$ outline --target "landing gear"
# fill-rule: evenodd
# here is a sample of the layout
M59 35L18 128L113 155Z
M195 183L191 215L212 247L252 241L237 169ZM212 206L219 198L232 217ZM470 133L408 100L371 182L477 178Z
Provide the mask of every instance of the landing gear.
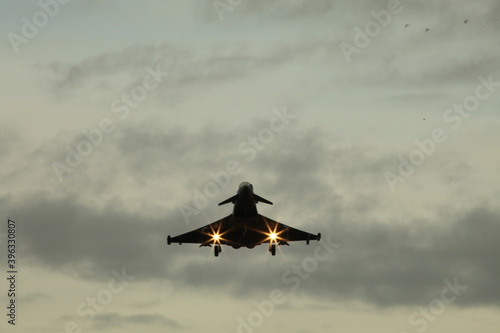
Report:
M269 252L271 252L271 255L274 256L275 256L276 252L276 244L271 244L269 247Z
M214 248L214 251L215 257L218 257L219 253L222 252L222 249L220 244L216 244Z

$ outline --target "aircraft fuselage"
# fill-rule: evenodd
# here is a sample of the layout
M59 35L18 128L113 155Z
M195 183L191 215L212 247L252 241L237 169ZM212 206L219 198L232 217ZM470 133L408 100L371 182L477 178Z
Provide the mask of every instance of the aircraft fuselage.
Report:
M253 188L252 184L246 182L242 182L239 186L237 193L237 198L233 210L233 216L236 218L256 218L257 214L256 201L254 197Z

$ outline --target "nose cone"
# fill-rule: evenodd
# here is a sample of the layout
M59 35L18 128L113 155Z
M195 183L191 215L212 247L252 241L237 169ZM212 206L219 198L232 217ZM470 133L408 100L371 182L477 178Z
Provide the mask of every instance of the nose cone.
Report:
M253 188L252 184L251 184L247 182L242 182L239 186L238 193L241 194L248 194L253 193Z

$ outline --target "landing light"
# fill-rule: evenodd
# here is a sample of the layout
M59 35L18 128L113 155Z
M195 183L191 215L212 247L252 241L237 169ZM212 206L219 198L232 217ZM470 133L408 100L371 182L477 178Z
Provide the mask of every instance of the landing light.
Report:
M277 234L275 232L271 232L269 236L269 238L273 241L275 241L277 237Z
M218 234L214 234L212 237L214 241L219 241L220 237L220 235Z

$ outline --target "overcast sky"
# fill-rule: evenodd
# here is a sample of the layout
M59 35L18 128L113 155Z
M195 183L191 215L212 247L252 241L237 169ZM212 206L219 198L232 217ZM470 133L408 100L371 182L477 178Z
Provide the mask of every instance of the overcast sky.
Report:
M6 238L8 218L16 220L19 263L16 328L6 322L7 284L1 278L2 328L18 332L246 332L471 332L497 332L500 325L500 264L500 176L499 132L500 86L500 4L497 0L389 1L286 0L151 1L27 1L3 1L0 6L1 48L0 196L2 276L7 276ZM321 242L293 243L270 256L265 245L250 250L225 248L217 259L211 249L189 244L167 246L165 239L196 228L228 215L233 207L216 205L234 194L241 181L251 181L256 193L274 202L274 206L258 205L260 214L323 237Z

